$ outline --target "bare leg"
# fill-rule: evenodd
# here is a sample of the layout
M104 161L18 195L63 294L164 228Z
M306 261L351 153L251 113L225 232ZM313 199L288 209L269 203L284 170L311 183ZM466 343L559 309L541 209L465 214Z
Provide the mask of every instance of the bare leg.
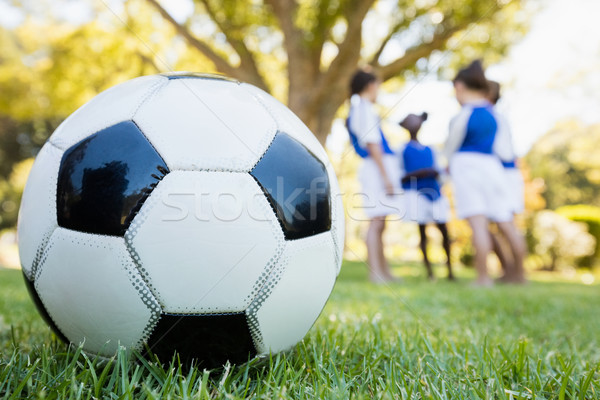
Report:
M391 281L398 281L401 279L396 277L392 274L390 266L384 253L384 247L386 247L382 244L380 252L380 257L382 268L382 273L386 280Z
M503 276L498 280L503 281L507 281L513 272L514 268L512 260L507 253L501 237L500 238L500 234L491 233L492 247L493 252L497 255L499 261L503 272Z
M478 276L475 284L479 286L492 286L493 282L488 274L487 267L487 257L490 252L492 247L490 233L488 227L488 221L486 217L482 215L478 215L467 218L472 230L472 242L475 249L475 265Z
M453 274L451 262L450 241L449 233L447 227L446 223L438 223L437 226L441 233L443 238L443 247L447 256L448 279L453 280L455 279Z
M514 260L513 269L512 273L509 275L507 281L515 283L525 283L526 281L524 271L523 263L526 253L526 247L524 239L512 221L508 222L500 222L497 224L500 231L508 240Z
M434 275L427 253L427 247L426 224L419 224L420 240L420 246L423 256L423 260L427 271L427 275L430 280L434 279Z
M389 279L384 272L385 264L384 266L385 258L383 257L383 244L382 237L385 226L385 217L376 217L371 220L368 230L366 241L368 257L368 262L370 270L369 277L372 282L379 283L385 282Z
M381 274L386 280L391 281L398 280L398 278L397 278L392 275L390 267L388 262L385 256L385 247L382 239L381 245L379 248L379 257L381 268ZM384 224L384 230L385 228L385 217L380 217L383 218ZM382 230L382 234L383 236L383 232Z

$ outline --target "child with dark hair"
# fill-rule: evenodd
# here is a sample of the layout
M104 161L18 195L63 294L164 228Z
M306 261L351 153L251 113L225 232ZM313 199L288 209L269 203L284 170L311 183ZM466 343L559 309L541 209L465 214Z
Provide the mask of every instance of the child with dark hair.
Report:
M448 279L454 280L451 264L450 249L450 240L446 223L448 219L449 207L447 199L442 195L438 177L440 172L433 149L420 143L417 136L423 122L427 120L427 112L419 115L410 114L399 124L409 132L411 139L403 148L398 151L400 162L401 184L405 194L405 202L408 214L408 219L415 222L419 225L421 251L429 279L433 279L434 275L427 253L427 243L426 228L428 223L435 223L442 234L443 240L443 246L447 256Z
M489 89L488 84L488 80L486 79L482 64L480 60L476 60L467 66L459 70L453 81L456 89L457 84L462 85L473 92L482 93L487 93ZM462 94L467 92L461 91Z
M356 152L363 160L359 173L364 199L363 209L370 221L366 239L371 282L379 283L394 280L384 254L384 247L382 238L385 227L386 216L398 212L391 197L397 190L397 171L394 154L388 144L380 125L380 121L374 107L379 87L379 82L375 75L363 70L358 70L352 78L350 84L351 97L350 102L350 111L346 123L352 144Z
M492 80L488 80L488 86L487 97L491 104L495 106L499 100L501 96L500 93L500 84L497 82Z
M460 70L453 81L457 100L462 106L461 112L451 121L449 134L446 144L445 152L449 160L450 173L453 181L457 217L467 219L472 231L472 240L475 251L475 262L478 275L475 285L492 286L494 281L489 277L487 269L487 257L493 247L489 230L489 221L496 222L500 231L507 239L515 258L514 263L522 265L524 248L520 235L512 223L512 213L510 205L510 196L506 187L506 181L502 165L499 159L494 153L494 143L498 130L498 123L490 103L487 98L488 90L488 83L480 61L475 61L468 66Z

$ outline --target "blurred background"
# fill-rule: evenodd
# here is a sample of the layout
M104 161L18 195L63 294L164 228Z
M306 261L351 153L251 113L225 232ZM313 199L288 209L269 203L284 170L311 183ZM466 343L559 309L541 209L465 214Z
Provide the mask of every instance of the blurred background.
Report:
M360 190L355 174L360 161L350 148L343 122L347 114L348 80L359 66L371 65L384 82L379 102L385 130L396 145L409 138L397 124L407 113L427 111L431 117L422 128L421 141L439 147L445 139L449 120L458 110L450 80L460 64L482 58L490 78L502 83L502 97L499 106L511 122L516 147L526 184L526 212L517 220L530 246L526 268L593 284L600 261L600 7L598 0L243 0L76 0L0 0L0 267L19 267L15 233L20 197L36 153L60 122L100 91L137 76L175 70L222 73L259 86L290 106L327 148L339 178L347 211L346 259L364 260L366 251L362 239L366 225L352 194ZM420 260L417 226L392 220L386 239L390 258L401 263ZM468 266L472 257L467 225L454 219L451 224L456 260ZM441 262L443 254L432 229L432 258ZM444 189L451 198L451 188L447 184Z

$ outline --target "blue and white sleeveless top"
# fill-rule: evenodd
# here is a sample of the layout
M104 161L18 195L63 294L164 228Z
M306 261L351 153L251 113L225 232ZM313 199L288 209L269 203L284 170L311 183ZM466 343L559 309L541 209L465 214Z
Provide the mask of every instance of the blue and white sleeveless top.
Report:
M491 104L486 101L482 101L465 105L457 116L453 118L450 124L450 130L445 149L446 156L450 157L457 152L472 152L493 155L495 138L498 131L498 122L492 108Z
M399 152L401 176L421 169L430 168L439 170L435 154L431 147L423 145L416 141L410 140ZM404 190L416 190L427 197L431 201L437 200L441 195L440 185L437 177L426 177L401 183Z
M504 168L517 168L516 155L514 148L511 131L508 122L504 116L500 114L494 109L494 114L498 123L498 129L493 148L494 152L500 159Z
M349 133L351 142L357 154L362 158L368 158L369 154L367 148L367 143L381 144L383 154L394 154L389 145L381 128L380 120L375 111L372 103L356 94L351 97L351 103L349 115L346 121L346 126Z

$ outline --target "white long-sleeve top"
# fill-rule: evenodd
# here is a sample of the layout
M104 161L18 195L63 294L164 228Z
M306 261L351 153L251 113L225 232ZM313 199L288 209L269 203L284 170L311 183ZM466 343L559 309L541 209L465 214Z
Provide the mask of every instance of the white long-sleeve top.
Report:
M382 142L380 130L380 119L375 110L373 103L357 94L356 94L351 97L350 103L349 124L350 130L356 135L358 142L361 147L366 148L368 143L378 144Z

